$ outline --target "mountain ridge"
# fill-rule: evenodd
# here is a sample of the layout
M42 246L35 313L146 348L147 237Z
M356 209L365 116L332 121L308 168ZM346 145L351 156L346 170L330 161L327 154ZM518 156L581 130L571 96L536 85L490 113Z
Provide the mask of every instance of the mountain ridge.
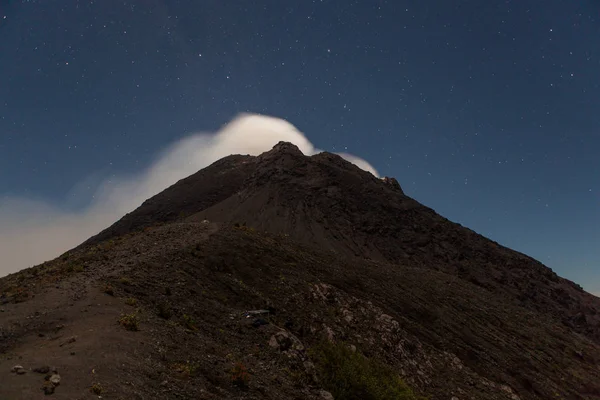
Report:
M51 346L56 323L63 320L69 336L77 332L90 351L114 397L141 398L157 392L166 398L319 398L323 385L312 378L314 365L310 350L323 338L351 345L367 356L392 366L417 392L433 399L468 398L505 399L600 399L600 300L530 257L507 248L445 218L406 195L395 178L378 178L330 152L307 156L291 143L281 143L259 156L232 155L218 161L161 192L111 226L55 260L0 279L0 303L9 310L0 314L1 353L31 362L42 362L31 349L50 346L42 354L68 369L72 359ZM106 345L123 350L125 341L132 347L122 355L141 369L115 364L119 360L103 359L88 326L109 332ZM129 311L123 302L132 297L139 305L141 330L120 338L119 314ZM249 365L253 382L242 392L225 379L232 358ZM67 369L79 396L95 378ZM174 364L184 363L187 356L201 372L183 378ZM106 370L117 367L141 385L129 388ZM18 394L18 377L14 375L0 393ZM266 309L268 317L245 318L244 310ZM131 344L131 334L144 338L143 343ZM136 354L145 354L150 364L141 363ZM14 358L6 358L0 365L7 368ZM294 345L281 347L280 340ZM291 376L302 376L298 383Z

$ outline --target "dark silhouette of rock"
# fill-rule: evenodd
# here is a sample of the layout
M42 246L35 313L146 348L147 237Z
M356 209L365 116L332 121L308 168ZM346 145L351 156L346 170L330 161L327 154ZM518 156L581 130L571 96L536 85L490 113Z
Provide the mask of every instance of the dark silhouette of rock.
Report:
M403 195L404 193L397 179L394 178L384 177L383 180L385 183L389 185L395 189L400 191Z

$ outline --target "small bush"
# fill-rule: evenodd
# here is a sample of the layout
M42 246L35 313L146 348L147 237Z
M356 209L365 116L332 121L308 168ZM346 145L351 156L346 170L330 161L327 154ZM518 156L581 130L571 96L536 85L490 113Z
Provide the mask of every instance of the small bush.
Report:
M73 273L73 272L77 273L82 272L84 271L84 267L82 265L78 264L70 263L65 268L66 272L69 273Z
M135 313L130 313L132 314L123 314L119 320L119 324L123 326L126 329L130 331L139 331L139 319Z
M90 390L93 394L98 395L98 396L102 394L103 390L102 386L100 384L96 383L95 383L91 386Z
M233 384L239 387L245 388L248 387L250 376L246 367L242 363L238 362L234 366L230 371L230 377Z
M108 251L114 248L116 244L115 240L113 239L108 239L110 240L106 241L105 242L98 245L102 250L107 251Z
M173 369L181 374L186 377L191 377L197 375L197 374L199 367L197 363L190 363L190 361L186 361L185 363L176 363L172 365Z
M294 368L285 368L282 370L292 381L296 387L304 387L309 386L314 384L315 382L309 371L298 367Z
M131 285L131 280L129 278L125 277L121 277L119 280L120 283L124 285Z
M134 298L130 297L125 300L125 304L126 304L130 306L136 306L137 304L137 300Z
M354 352L346 345L342 343L335 344L325 341L311 349L310 354L315 364L319 379L325 389L331 392L336 400L420 400L402 380L394 369L387 365L367 358L358 351Z
M196 323L196 321L190 316L186 314L183 315L184 325L185 327L191 330L197 330Z

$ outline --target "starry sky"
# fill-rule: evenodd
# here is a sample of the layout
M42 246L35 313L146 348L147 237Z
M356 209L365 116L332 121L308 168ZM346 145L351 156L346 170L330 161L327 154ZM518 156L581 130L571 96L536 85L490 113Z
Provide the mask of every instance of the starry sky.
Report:
M590 291L600 293L600 65L600 2L596 0L501 0L414 1L356 0L287 1L275 0L80 0L0 1L0 195L34 199L65 208L85 207L85 193L96 181L145 169L167 145L196 131L214 131L241 112L261 113L289 120L320 149L352 153L368 160L382 174L396 177L409 195L449 218L510 247L529 254Z

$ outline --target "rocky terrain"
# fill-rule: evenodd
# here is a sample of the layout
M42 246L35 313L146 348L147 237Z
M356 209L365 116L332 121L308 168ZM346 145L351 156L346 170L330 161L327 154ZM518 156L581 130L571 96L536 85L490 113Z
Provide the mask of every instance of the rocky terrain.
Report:
M533 259L502 246L448 220L404 194L396 179L379 179L329 152L306 157L292 144L281 143L259 157L231 155L181 181L146 202L106 230L58 258L0 279L0 399L32 399L50 397L60 399L363 399L600 399L600 300Z

